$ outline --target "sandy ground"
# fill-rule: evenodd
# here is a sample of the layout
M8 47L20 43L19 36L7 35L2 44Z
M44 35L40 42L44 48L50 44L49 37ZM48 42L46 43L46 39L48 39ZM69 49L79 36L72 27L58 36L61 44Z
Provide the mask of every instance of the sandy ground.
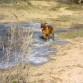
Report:
M7 5L3 6L5 5L0 5L0 12L1 10L0 15L0 22L27 22L25 21L30 22L45 22L52 23L56 24L57 27L69 27L74 24L83 24L82 21L83 23L83 19L80 17L83 17L83 12L80 8L79 11L78 9L75 11L70 10L66 9L69 7L69 8L73 5L68 6L70 5L62 4L60 4L56 2L52 1L48 2L49 1L45 1L41 0L43 1L31 1L32 6L27 6L26 4L22 4L18 5L20 4L14 5ZM79 7L78 5L77 8L79 8ZM80 6L81 9L82 6Z
M52 61L41 66L37 66L37 67L29 65L30 66L26 65L26 67L23 67L23 69L19 67L18 70L21 70L21 73L19 72L18 76L19 74L20 76L22 81L24 80L28 83L83 83L83 38L78 38L69 40L67 40L71 42L72 43L64 46L54 46L57 48L57 52L55 56L51 57L49 57L53 59ZM24 10L14 9L7 7L8 8L0 6L0 22L20 22L24 21L33 22L51 22L57 24L58 27L62 27L66 26L68 27L72 25L73 24L83 24L83 18L82 20L83 14L83 10L75 11L66 10L64 6L62 9L62 7L57 11L50 11L49 7L50 9L53 5L53 8L57 6L57 2L56 4L52 2L52 3L48 4L50 3L43 2L44 8L42 8L42 6L41 2L39 2L35 3L34 1L32 2L35 6L36 4L36 9L31 8L31 9ZM8 71L0 71L0 83L11 83L15 80L17 80L17 70L16 68L13 68ZM58 18L61 16L71 16L69 17L73 19L71 19L67 18L63 20L60 20L66 17L61 17L61 19ZM21 77L21 74L22 74L23 77ZM40 7L39 9L37 8ZM5 82L3 81L6 80ZM22 83L24 82L19 82ZM44 9L46 10L43 10Z
M56 46L56 47L58 51L55 57L52 57L53 61L50 62L42 66L38 67L34 67L30 68L30 82L35 83L83 83L83 59L82 61L83 57L83 42L81 41L83 41L80 37L80 39L76 39L72 41L74 42L71 42L71 44L64 46ZM37 82L34 82L35 81Z
M20 66L18 70L21 70L21 74L19 71L20 76L22 75L24 79L27 83L83 83L83 38L77 38L73 40L67 40L71 42L70 44L63 46L55 46L57 49L58 50L55 56L51 57L49 57L53 59L52 61L41 66L30 66L32 65L28 66L27 64L27 66L20 69ZM6 83L11 83L14 78L14 80L18 79L14 76L17 76L16 72L18 71L14 68L12 69L11 69L8 71L0 72L0 78L2 78L2 76L9 76L5 78L10 80L11 81L6 81Z

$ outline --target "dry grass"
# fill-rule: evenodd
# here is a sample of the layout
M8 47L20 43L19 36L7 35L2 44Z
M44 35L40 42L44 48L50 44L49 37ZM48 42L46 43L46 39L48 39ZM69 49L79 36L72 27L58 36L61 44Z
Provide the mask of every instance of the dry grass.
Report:
M75 30L77 31L73 31L64 33L60 33L59 36L62 38L75 39L76 38L83 37L83 30Z
M71 40L70 40L72 44L65 46L56 46L57 50L58 50L57 55L59 56L54 57L50 57L54 60L42 66L36 67L29 65L24 65L20 66L18 65L14 68L5 71L1 71L0 74L0 83L24 83L22 82L31 83L82 83L83 81L83 60L83 39L79 38L81 39ZM0 15L4 15L4 19L2 18L1 17L0 22L20 22L24 21L33 22L50 22L56 24L56 27L69 27L74 24L83 24L83 18L82 20L83 15L82 6L78 8L77 9L78 5L77 4L74 8L72 5L72 9L69 5L60 4L56 2L52 1L46 2L48 1L31 1L32 5L33 6L29 6L25 4L21 5L23 4L12 5L6 4L0 5L0 12L1 10ZM9 62L9 58L10 50L16 51L14 50L18 48L16 47L19 46L22 56L22 62L23 60L24 54L26 49L30 50L29 51L29 53L31 49L28 49L28 45L32 44L31 43L32 34L28 35L28 36L22 33L20 29L19 31L19 25L17 28L15 27L12 29L11 30L9 34L11 35L11 39L9 39L9 46L10 47L6 48L7 54L7 59ZM75 37L73 35L76 37L79 35L79 32L76 32L75 34L71 34L71 36L68 34L65 36L68 37L69 35L69 39L71 37ZM22 40L19 44L19 38L23 39ZM82 35L83 37L82 31L80 31L80 35ZM31 39L30 40L29 42L25 42L29 40L27 39ZM16 37L17 39L13 38ZM17 19L18 17L18 21ZM17 59L16 60L17 62Z
M31 1L31 4L33 5L30 6L24 3L22 3L15 5L12 4L10 5L7 4L7 6L3 5L1 5L0 11L3 11L1 12L0 13L1 16L3 14L4 15L4 19L1 19L0 22L16 22L17 20L14 15L16 15L18 17L18 21L20 22L24 21L33 22L44 22L53 23L57 26L55 27L69 27L73 24L82 23L82 21L83 21L81 17L83 16L83 11L79 10L82 8L82 5L75 5L74 7L75 11L73 11L73 5L71 5L61 4L54 1ZM72 9L69 8L71 7ZM79 15L80 13L80 17Z
M25 67L24 62L25 53L27 52L27 55L31 53L31 49L32 50L30 46L31 46L31 42L33 34L33 31L31 27L30 28L17 26L13 26L15 27L11 27L11 29L8 34L9 34L8 39L7 47L5 47L6 51L5 55L3 56L7 56L7 60L6 58L7 62L6 61L7 65L9 65L10 57L12 52L14 52L14 56L12 57L15 57L15 62L17 62L17 64L15 68L15 74L13 73L11 68L6 69L8 70L3 71L2 76L0 76L0 83L12 83L12 81L18 83L20 81L23 83L24 83L25 79L24 78L24 74L22 73L22 69L26 68ZM19 60L18 62L19 59L15 56L17 56L16 53L19 48L19 51L21 55L20 55L22 63L22 66L21 64L19 69L19 62L18 64ZM27 68L29 71L29 64ZM27 70L27 74L28 76L28 72ZM20 80L21 79L23 80Z

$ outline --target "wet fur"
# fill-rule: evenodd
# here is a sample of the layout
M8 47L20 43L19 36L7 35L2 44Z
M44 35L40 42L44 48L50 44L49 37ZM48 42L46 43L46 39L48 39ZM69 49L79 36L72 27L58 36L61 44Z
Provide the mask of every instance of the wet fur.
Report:
M45 24L41 24L41 27L42 31L45 41L48 41L50 36L51 34L52 36L53 41L54 39L54 30L52 26L51 25L47 25L47 23L43 23Z

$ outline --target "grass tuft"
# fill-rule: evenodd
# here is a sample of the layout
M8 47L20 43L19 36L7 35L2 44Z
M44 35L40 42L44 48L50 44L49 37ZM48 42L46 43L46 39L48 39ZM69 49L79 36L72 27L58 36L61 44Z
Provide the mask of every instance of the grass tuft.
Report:
M12 83L17 83L17 81L13 81Z
M72 5L68 7L65 9L74 11L79 10L83 10L83 6L81 5Z
M75 30L77 31L63 33L61 33L58 35L62 38L74 39L78 37L83 37L83 30Z
M71 18L71 16L69 15L61 15L63 16L58 16L57 20L59 21L66 22L70 20Z

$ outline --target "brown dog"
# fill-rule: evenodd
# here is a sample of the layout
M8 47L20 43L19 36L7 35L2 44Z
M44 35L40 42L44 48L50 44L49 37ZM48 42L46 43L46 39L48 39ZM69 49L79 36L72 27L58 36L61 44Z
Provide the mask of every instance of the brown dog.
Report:
M41 27L42 31L45 41L48 41L49 38L52 33L52 38L54 41L54 30L52 26L51 25L47 25L47 23L43 23L45 24L41 24Z

